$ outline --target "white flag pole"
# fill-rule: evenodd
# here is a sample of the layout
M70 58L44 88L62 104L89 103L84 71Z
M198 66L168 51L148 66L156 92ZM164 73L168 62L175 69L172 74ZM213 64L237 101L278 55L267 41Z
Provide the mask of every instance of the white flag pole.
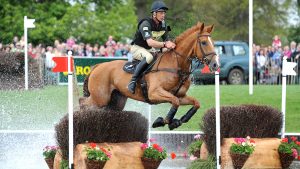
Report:
M217 70L215 73L215 93L216 111L216 153L217 165L217 169L220 169L221 167L221 162L220 164L221 158L221 148L220 143L221 145L220 138L220 92L219 77L219 73Z
M72 79L73 73L71 69L71 65L72 59L71 61L72 56L72 52L70 50L68 53L68 105L69 123L69 157L68 156L69 162L69 168L72 169L73 169L73 150L74 146L73 139L73 77Z
M282 117L282 123L281 138L284 138L285 136L285 122L286 106L286 74L287 76L286 71L287 61L286 57L283 58L282 71L282 103L281 107Z
M249 95L253 95L253 0L249 0Z
M24 44L25 42L24 46L25 58L24 63L25 61L25 68L24 66L25 72L25 90L28 90L28 46L27 42L28 44L27 35L27 16L24 16Z
M27 28L33 28L36 26L34 25L35 19L27 19L27 16L24 16L24 44L25 42L24 47L24 54L25 60L24 58L25 66L24 65L25 73L25 90L28 90L28 45Z

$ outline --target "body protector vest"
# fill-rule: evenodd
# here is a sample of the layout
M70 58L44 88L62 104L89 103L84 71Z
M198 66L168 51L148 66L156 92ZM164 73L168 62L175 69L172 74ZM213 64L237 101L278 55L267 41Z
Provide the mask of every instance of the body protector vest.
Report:
M144 18L146 19L142 19L138 24L137 30L133 41L131 44L133 45L134 44L142 47L146 49L150 49L153 48L149 46L146 41L147 39L152 38L158 41L161 37L163 41L165 41L169 40L168 32L170 31L170 27L166 25L164 21L163 22L159 22L159 25L156 24L152 18Z

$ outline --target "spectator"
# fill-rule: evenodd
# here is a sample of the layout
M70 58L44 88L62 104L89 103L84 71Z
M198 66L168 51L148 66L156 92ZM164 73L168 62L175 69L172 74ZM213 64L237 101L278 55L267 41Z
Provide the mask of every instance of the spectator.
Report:
M295 57L295 53L297 52L297 48L296 45L297 45L295 41L292 41L290 44L291 58L292 59L296 58Z
M98 45L95 45L93 49L93 53L94 55L92 56L96 57L100 57L100 53L98 49Z
M108 58L109 57L113 57L115 52L114 51L113 47L111 46L107 46L106 50Z
M53 60L52 59L54 56L53 47L49 46L47 48L47 52L45 54L46 56L45 61L45 65L47 70L51 70L54 66L55 64Z
M20 42L21 48L23 49L25 45L24 35L23 37L22 35Z
M13 40L13 44L15 48L16 47L16 43L20 42L19 41L17 36L14 36Z
M68 46L71 50L73 47L74 44L75 46L75 38L72 36L71 35L67 41L67 48Z
M117 44L116 43L113 39L113 36L110 35L108 38L108 42L107 40L106 45L108 48L109 46L113 47Z
M281 47L282 45L281 46L281 41L278 35L275 35L272 43L272 46L276 48L277 47Z
M104 46L102 45L101 45L99 50L100 56L104 57L108 56L108 55Z
M264 81L263 76L265 72L266 56L264 56L264 51L262 48L259 52L259 56L258 54L256 61L257 59L257 82L259 83L263 83Z
M291 51L289 50L289 46L284 46L283 56L286 57L287 57L287 61L290 61L291 55Z

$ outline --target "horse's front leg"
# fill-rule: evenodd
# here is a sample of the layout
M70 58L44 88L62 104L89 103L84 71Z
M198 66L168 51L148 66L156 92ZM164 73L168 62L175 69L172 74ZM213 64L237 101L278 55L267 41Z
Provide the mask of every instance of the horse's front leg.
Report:
M150 92L149 99L153 101L165 102L166 101L172 104L172 106L167 115L165 118L161 117L158 117L154 122L152 125L153 128L159 127L163 127L165 124L169 124L172 122L175 115L180 104L180 102L178 98L169 92L161 88L160 88Z
M181 126L182 123L187 123L191 118L197 111L200 107L200 103L194 98L186 95L186 96L179 98L180 104L181 105L193 105L193 107L184 115L180 118L180 120L175 119L170 123L169 124L169 129L172 130L180 126Z

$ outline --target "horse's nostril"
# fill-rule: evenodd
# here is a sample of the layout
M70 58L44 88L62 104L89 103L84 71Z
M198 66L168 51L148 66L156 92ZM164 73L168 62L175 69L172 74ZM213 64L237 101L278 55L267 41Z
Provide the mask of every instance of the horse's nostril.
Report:
M216 68L217 66L216 62L215 64L214 62L213 67Z

